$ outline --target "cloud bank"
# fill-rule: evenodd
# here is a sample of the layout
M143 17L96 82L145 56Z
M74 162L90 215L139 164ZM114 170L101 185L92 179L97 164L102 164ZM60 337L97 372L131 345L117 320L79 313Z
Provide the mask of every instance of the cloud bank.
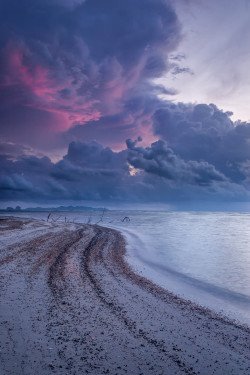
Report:
M104 147L98 143L93 141L89 143L77 142L70 143L67 154L55 164L47 157L39 158L32 156L23 156L16 160L12 160L6 155L1 155L1 173L0 184L1 198L4 202L13 200L26 201L49 202L54 200L61 201L73 200L102 201L119 204L121 202L148 203L157 202L172 202L190 200L222 200L226 201L249 200L248 184L249 178L249 163L241 163L241 173L245 178L243 184L239 184L237 179L230 178L208 161L186 160L176 154L166 141L160 140L145 148L138 145L138 141L127 140L127 149L119 152L114 152L108 147Z
M237 183L242 183L246 178L246 174L242 167L250 158L250 124L241 122L233 123L230 118L232 113L219 110L214 104L207 105L203 104L193 105L177 104L179 105L170 105L156 111L154 115L154 130L155 134L168 142L176 153L180 155L185 161L192 160L205 161L211 164L228 178Z
M174 90L162 86L156 78L160 78L172 70L173 75L179 74L183 68L178 65L184 56L174 54L181 39L181 26L170 2L161 0L78 0L72 1L46 0L3 0L0 4L1 45L0 54L0 108L1 112L0 131L0 197L2 201L13 201L48 202L56 200L86 200L112 202L172 202L193 200L236 201L249 201L250 165L250 123L231 121L231 113L222 111L214 104L173 104L170 99L175 94ZM169 101L161 99L162 94L169 97Z

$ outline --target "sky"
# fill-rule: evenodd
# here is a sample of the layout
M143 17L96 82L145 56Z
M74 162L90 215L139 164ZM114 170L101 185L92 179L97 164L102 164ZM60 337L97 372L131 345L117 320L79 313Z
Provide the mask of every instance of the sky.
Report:
M23 0L0 0L0 191L0 207L18 204L22 205L89 204L110 207L230 207L243 207L249 205L250 169L250 110L248 106L250 45L250 1L157 0Z
M177 77L172 75L166 76L166 84L171 77L173 86L177 90L176 101L192 102L215 103L223 110L233 112L232 120L250 121L249 107L248 103L250 82L249 66L250 54L249 44L250 36L250 0L233 1L229 0L200 0L187 2L177 1L176 5L179 18L183 26L184 37L177 50L179 55L184 56L181 67L190 69Z

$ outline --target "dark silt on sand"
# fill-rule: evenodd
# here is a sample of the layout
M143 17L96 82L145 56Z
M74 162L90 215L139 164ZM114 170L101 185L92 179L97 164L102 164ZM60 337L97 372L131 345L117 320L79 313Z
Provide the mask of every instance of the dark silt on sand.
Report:
M89 374L93 375L106 374L114 375L133 374L172 375L179 374L226 375L250 375L249 347L250 329L240 325L192 303L181 299L134 273L124 260L125 244L123 237L117 231L97 226L74 224L50 223L36 220L0 217L0 332L0 375Z

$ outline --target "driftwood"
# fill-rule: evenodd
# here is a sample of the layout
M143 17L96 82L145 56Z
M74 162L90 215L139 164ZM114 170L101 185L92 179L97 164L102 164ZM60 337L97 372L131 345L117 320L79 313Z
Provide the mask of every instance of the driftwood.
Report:
M99 221L95 224L97 224L103 221L104 213L105 213L105 209L103 209L102 214Z
M131 219L127 216L125 216L122 220L122 222L129 222L130 220Z

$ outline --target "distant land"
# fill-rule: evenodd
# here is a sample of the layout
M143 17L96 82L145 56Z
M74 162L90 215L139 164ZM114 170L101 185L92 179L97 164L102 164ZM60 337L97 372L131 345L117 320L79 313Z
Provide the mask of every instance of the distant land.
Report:
M7 209L0 209L0 212L18 212L37 211L108 211L108 209L106 208L97 208L82 206L69 206L49 207L37 207L25 208L23 209L19 206L14 207L16 208L10 207L5 208Z

